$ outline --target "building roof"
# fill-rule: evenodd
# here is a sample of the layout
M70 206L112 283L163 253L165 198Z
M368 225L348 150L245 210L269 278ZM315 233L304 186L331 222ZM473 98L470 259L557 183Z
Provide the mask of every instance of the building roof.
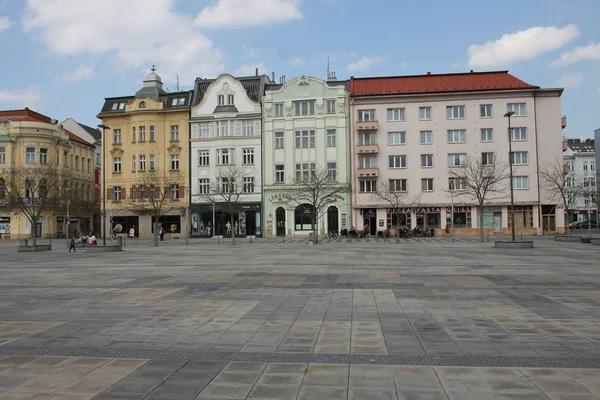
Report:
M260 102L265 91L266 86L273 83L267 75L256 75L258 76L233 77L240 82L246 91L249 98L255 102ZM206 91L211 83L212 83L217 79L212 79L196 78L193 92L192 105L194 106L200 103L202 100Z
M517 78L505 71L494 71L490 72L477 72L442 74L433 74L406 76L360 78L350 77L350 96L354 97L365 96L401 94L465 92L511 90L526 90L539 89L539 87L531 85Z
M71 132L65 129L65 133L68 135L70 140L79 144L85 145L89 147L95 147Z
M172 109L189 109L192 93L191 91L181 91L179 92L166 92L160 96L158 101L163 102L164 106L163 110ZM123 96L117 97L105 98L105 102L99 115L116 113L115 114L124 112L125 105L129 103L137 97L135 96ZM177 102L172 101L177 98Z
M350 88L350 80L327 80L329 81L324 81L327 85L331 87L340 86L344 86L344 87L347 93L348 92ZM283 84L270 83L265 86L265 91L276 91L282 88L285 83Z
M582 142L581 139L567 139L567 145L573 152L578 153L595 153L595 141L592 139L588 139Z
M34 111L27 108L16 110L8 110L0 111L0 121L22 121L41 122L51 124L53 123L53 120L49 117Z
M78 125L93 137L95 141L100 141L101 139L101 132L97 129L78 122L76 122Z

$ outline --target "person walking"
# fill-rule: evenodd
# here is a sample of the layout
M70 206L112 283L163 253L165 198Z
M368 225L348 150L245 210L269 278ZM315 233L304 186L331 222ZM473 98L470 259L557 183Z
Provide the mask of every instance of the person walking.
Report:
M164 241L165 231L164 227L161 226L160 233L160 241Z
M74 236L70 239L69 246L69 253L70 253L72 249L75 253L76 252L75 241L75 236Z

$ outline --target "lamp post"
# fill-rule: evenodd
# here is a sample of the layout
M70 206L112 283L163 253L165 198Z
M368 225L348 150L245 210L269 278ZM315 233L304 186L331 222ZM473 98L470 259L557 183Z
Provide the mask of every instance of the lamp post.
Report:
M511 224L512 242L515 242L515 231L514 208L514 198L513 175L513 166L512 147L511 124L511 116L514 115L514 111L509 111L503 116L508 118L508 132L509 154L509 164L510 186L511 210Z
M185 214L185 218L186 224L185 222L186 236L186 243L184 244L188 245L189 243L189 228L188 224L189 216L188 210L189 212L189 203L188 198L189 190L189 186L185 186L186 191L186 195Z
M111 127L103 124L99 124L98 127L102 129L102 152L103 156L102 165L102 193L103 209L102 214L103 218L102 231L103 246L106 246L106 168L105 157L107 141L105 139L105 131Z
M451 181L451 222L452 238L452 242L456 241L455 240L454 220L454 181L455 180Z

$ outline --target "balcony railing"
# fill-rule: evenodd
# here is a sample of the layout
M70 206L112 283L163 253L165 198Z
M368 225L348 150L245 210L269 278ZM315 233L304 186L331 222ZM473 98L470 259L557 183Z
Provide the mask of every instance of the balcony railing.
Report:
M378 177L379 173L379 169L376 167L374 168L359 168L357 171L358 177L361 178L374 177Z
M357 152L360 154L376 154L380 151L377 144L359 144L357 147Z
M376 131L378 128L378 122L376 121L358 121L357 120L356 125L358 131Z

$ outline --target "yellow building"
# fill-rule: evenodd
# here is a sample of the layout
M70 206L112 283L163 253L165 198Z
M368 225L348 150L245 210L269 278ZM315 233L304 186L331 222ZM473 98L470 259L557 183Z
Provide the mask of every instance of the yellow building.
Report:
M189 107L191 91L169 93L164 90L161 78L153 71L145 77L142 88L133 96L106 98L103 108L98 116L104 124L102 154L106 166L105 173L106 186L102 191L106 197L106 213L107 235L112 231L147 238L152 237L154 229L151 197L165 197L158 223L165 229L166 233L178 234L184 231L184 224L186 190L189 179L189 121Z
M49 117L25 108L21 110L0 111L0 236L4 239L27 239L33 237L50 238L67 237L67 229L71 235L81 235L94 229L92 222L95 203L94 194L94 147L70 132ZM30 219L36 220L36 226L32 228ZM44 189L42 194L36 191L35 187Z

